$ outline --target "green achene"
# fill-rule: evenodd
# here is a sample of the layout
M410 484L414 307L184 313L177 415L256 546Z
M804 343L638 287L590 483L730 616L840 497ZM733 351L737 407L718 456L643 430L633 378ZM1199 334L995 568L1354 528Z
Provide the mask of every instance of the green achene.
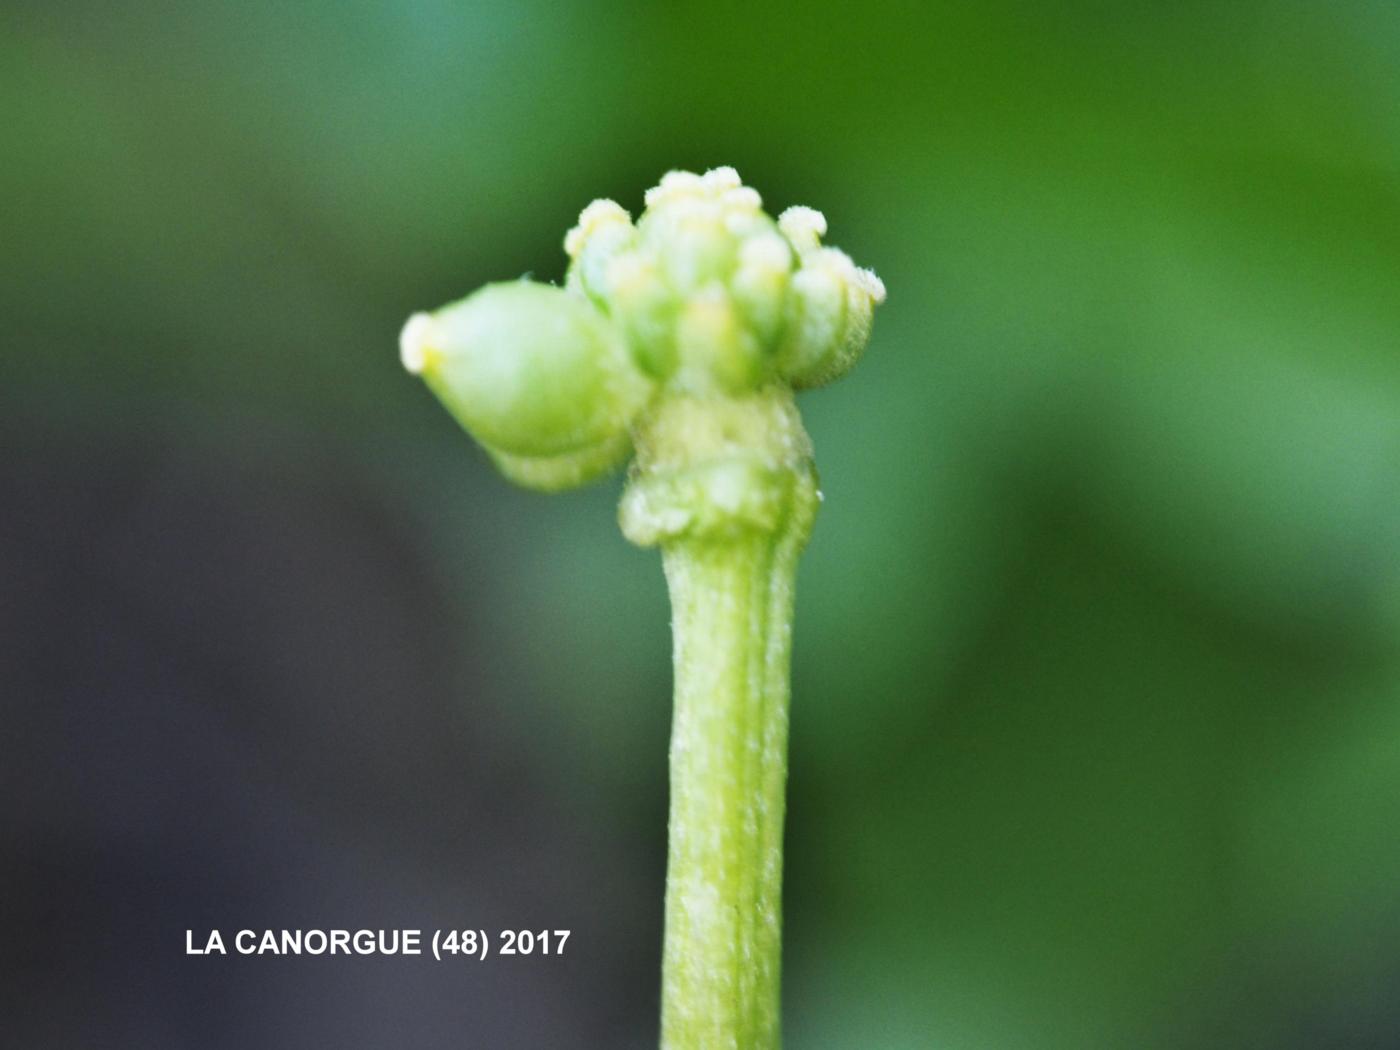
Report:
M571 262L563 289L524 280L489 285L457 303L411 317L401 336L401 355L513 482L552 491L584 484L634 458L619 510L622 531L636 545L660 547L673 609L675 690L662 994L662 1046L668 1050L774 1050L779 1047L782 853L794 581L820 498L810 445L792 394L844 375L864 351L885 286L841 251L822 245L826 220L813 208L791 207L774 220L731 167L704 173L670 172L646 196L646 207L637 222L615 201L595 200L564 239Z

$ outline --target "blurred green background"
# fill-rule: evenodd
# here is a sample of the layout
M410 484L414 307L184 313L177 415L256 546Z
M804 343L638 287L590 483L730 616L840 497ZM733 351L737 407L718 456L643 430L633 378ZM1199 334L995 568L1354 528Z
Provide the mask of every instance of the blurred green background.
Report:
M595 908L618 936L574 941L583 960L639 958L558 1012L581 1045L646 1046L653 1040L664 827L670 643L659 559L626 546L613 521L618 482L550 499L509 487L396 360L401 320L495 279L563 277L562 234L594 196L632 208L665 170L733 164L774 211L798 202L824 210L836 243L889 285L869 355L845 381L802 398L827 497L799 583L788 843L786 1034L791 1048L1400 1047L1400 6L1392 2L735 4L346 2L8 4L0 48L0 301L9 517L58 487L99 492L119 459L143 479L116 503L142 505L170 474L239 508L250 543L299 529L311 547L344 510L339 493L380 523L349 560L422 582L404 607L434 628L441 675L420 688L385 674L353 711L309 673L296 726L311 749L374 717L465 727L442 743L444 769L491 760L495 780L528 783L546 808L568 799L568 834L597 843L619 881L576 891L563 919L584 926ZM335 765L285 778L290 797L353 828L374 823L342 795L358 772ZM335 646L412 653L417 631L371 597ZM111 505L56 502L51 513L86 551L117 514ZM178 487L138 547L200 539ZM45 687L12 675L11 717L34 736L68 731L35 715ZM234 696L227 717L275 739L286 711ZM384 759L383 792L409 791L419 761L407 744ZM524 814L495 830L502 841L552 842ZM411 862L449 885L454 864L426 850ZM239 584L277 596L296 579L273 571ZM43 579L5 598L12 627ZM155 569L149 586L186 592L190 577ZM525 969L496 979L531 1009ZM279 493L269 513L238 496L249 485ZM244 659L235 639L216 649L236 681ZM99 626L53 656L61 664L104 635ZM411 838L416 802L387 821ZM102 695L102 671L69 698ZM300 623L330 606L306 595ZM35 842L69 841L38 822Z

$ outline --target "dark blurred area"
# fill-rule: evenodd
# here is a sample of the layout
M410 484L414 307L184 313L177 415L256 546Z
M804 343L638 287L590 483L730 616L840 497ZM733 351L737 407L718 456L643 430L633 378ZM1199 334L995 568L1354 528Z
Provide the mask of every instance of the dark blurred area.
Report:
M1400 1048L1400 6L1386 1L748 5L252 3L6 4L0 44L0 693L1 1022L8 1045L31 1047L649 1047L656 1034L670 677L667 605L657 555L627 547L613 522L618 483L549 499L511 488L396 360L401 320L497 278L563 276L562 234L594 196L632 208L667 168L733 164L769 205L821 207L836 243L889 285L869 356L845 381L802 398L827 498L800 576L787 866L786 1035L792 1049ZM572 928L565 957L464 961L186 956L185 930L284 928Z

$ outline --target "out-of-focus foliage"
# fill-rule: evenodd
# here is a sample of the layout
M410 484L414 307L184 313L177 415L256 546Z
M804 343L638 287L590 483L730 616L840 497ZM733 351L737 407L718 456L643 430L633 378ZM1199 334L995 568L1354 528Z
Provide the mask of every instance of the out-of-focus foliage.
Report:
M159 425L194 439L238 425L336 438L402 511L498 650L497 673L522 727L565 724L571 746L518 759L607 797L595 816L660 842L668 684L666 616L659 566L616 534L612 489L547 500L513 491L399 367L394 339L403 317L495 279L563 277L560 233L594 196L632 207L665 169L733 164L773 209L819 201L838 243L878 270L891 291L866 361L850 381L803 398L827 497L800 577L789 842L788 1027L792 1047L1083 1050L1090 1047L1395 1045L1400 942L1400 5L1380 2L829 4L253 3L18 4L0 41L2 387L15 410L94 441Z

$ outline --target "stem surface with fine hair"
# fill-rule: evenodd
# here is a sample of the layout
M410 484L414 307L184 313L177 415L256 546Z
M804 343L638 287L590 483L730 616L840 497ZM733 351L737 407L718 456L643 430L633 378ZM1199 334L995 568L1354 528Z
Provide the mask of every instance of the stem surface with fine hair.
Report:
M797 554L788 538L756 533L731 542L679 541L663 551L674 622L675 707L670 756L671 785L662 1016L663 1046L675 1050L730 1045L761 1050L778 1046L780 968L782 845L786 772L792 594Z
M673 612L675 699L670 755L671 793L662 986L662 1047L668 1050L732 1047L741 1050L777 1050L780 1030L781 889L794 583L798 558L810 531L818 497L807 440L789 393L775 389L748 398L697 397L672 400L643 424L631 496L623 505L623 526L635 540L660 542ZM646 522L661 523L662 537L638 536Z

